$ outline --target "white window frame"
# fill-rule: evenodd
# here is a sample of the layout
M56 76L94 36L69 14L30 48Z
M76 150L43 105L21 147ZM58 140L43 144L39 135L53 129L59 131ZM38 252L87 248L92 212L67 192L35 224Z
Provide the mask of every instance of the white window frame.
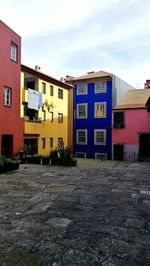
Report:
M87 145L87 129L77 129L76 132L76 144L81 145ZM85 132L85 142L81 142L79 139L79 132L82 132L80 131Z
M101 153L97 152L96 154L95 152L95 159L100 160L107 160L107 153ZM104 159L100 159L96 157L99 156L97 155L104 156Z
M105 118L106 118L106 112L107 106L107 102L95 102L94 105L94 118L100 118L98 119ZM104 105L104 115L102 116L97 116L97 112L96 114L97 109L97 105Z
M94 89L95 93L95 94L100 93L106 93L107 90L106 81L102 81L100 82L96 82L95 85L95 91ZM99 86L102 85L104 86Z
M11 99L12 89L10 87L4 86L3 97L3 102L4 106L9 106L10 108L11 104Z
M94 145L106 145L106 129L95 129L94 132ZM97 139L97 132L103 132L104 134L104 141L102 142L98 142Z
M86 152L76 152L76 157L79 158L86 158L87 156ZM82 157L78 157L79 154L82 154L84 156Z
M77 95L87 95L88 93L87 84L85 83L81 83L77 84L76 88L77 86Z
M86 103L79 103L81 104L77 104L77 119L86 119L88 116L88 104ZM85 116L81 116L79 110L80 106L85 106Z
M18 47L14 42L11 42L11 56L10 56L12 61L17 62L17 59Z

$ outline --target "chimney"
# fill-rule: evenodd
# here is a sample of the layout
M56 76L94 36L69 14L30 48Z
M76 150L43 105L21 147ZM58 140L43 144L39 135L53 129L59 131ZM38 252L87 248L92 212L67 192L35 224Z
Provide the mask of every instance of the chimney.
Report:
M37 65L35 65L35 69L36 71L40 71L41 67Z

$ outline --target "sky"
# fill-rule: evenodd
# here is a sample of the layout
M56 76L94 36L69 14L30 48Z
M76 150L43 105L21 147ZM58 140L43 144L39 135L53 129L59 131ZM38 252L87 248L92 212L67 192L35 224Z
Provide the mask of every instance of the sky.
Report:
M9 26L22 37L22 63L31 67L40 66L42 71L53 77L58 78L64 77L67 75L76 76L84 74L90 71L97 71L101 70L110 72L124 80L136 88L142 88L146 80L150 78L150 1L148 0L59 0L6 0L0 2L0 19Z

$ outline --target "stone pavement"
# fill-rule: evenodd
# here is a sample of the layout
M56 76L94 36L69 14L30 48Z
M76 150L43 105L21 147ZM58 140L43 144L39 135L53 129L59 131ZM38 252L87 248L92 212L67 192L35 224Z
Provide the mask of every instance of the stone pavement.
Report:
M29 165L25 164L20 166L20 169L15 172L0 175L0 265L11 266L73 266L77 265L84 266L145 266L150 265L150 164L147 163L103 162L92 160L79 159L77 167L69 168L57 166Z

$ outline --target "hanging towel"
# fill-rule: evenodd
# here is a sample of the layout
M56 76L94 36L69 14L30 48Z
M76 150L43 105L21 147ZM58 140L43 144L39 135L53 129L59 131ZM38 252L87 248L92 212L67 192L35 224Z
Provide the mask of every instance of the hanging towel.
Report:
M39 102L39 92L36 91L31 89L28 89L28 108L31 109L38 110Z

